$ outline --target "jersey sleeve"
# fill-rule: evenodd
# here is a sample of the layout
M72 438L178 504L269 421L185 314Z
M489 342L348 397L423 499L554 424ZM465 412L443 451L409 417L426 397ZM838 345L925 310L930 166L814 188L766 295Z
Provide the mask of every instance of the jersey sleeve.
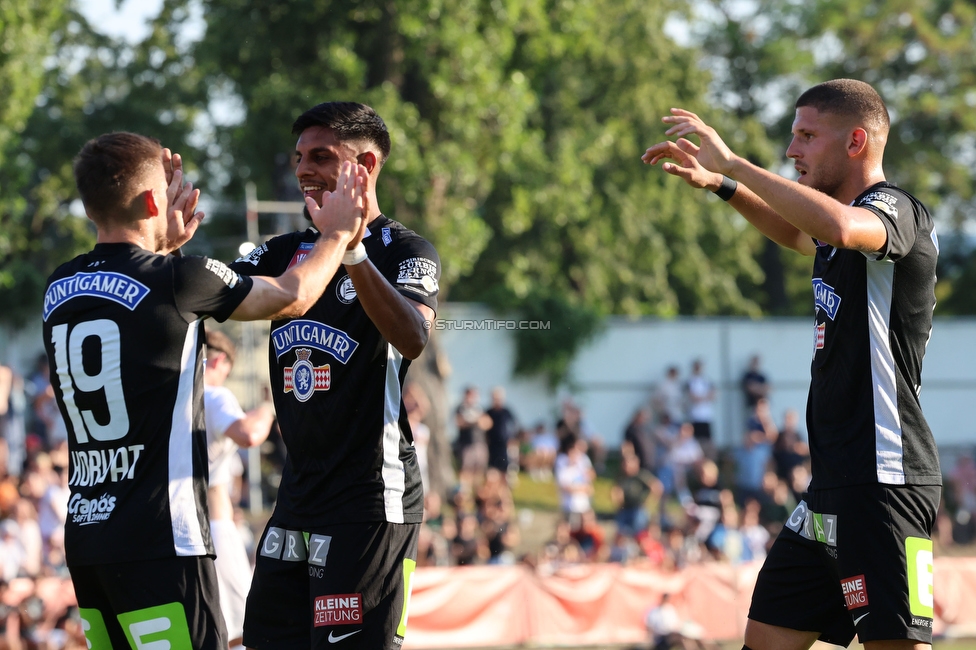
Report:
M415 235L398 241L398 246L380 271L401 295L429 307L436 312L437 308L437 295L439 291L440 260L434 246L420 236Z
M253 280L234 271L221 262L210 258L197 256L189 256L174 260L174 297L180 312L212 317L219 322L225 321L243 301L253 286Z
M250 276L259 276L278 277L302 258L313 246L314 242L303 243L304 233L296 232L275 237L255 248L250 252L240 257L229 265L231 269L243 275Z
M897 260L908 254L915 245L917 233L917 221L914 204L906 194L891 187L883 187L871 191L855 201L854 206L869 210L880 218L887 231L887 238L884 248L874 256L877 261L886 257L892 260Z

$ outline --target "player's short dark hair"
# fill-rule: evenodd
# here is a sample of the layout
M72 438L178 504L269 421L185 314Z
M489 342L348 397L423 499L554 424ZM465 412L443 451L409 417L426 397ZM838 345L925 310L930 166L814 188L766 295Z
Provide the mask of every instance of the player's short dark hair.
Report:
M850 79L835 79L815 86L802 93L796 102L795 108L809 106L823 112L853 117L871 129L887 135L890 125L890 117L883 99L871 85L861 81Z
M97 220L114 218L119 210L123 209L145 175L156 165L161 164L162 148L158 140L138 134L126 132L114 132L89 140L82 148L74 160L73 167L76 184L83 203L91 216Z
M236 357L236 347L231 338L222 332L217 330L207 330L206 335L206 346L208 350L224 353L227 357L229 362L233 365Z
M306 129L313 126L319 126L332 129L338 140L344 142L365 142L375 147L381 154L379 162L381 166L389 156L391 148L391 139L384 121L370 106L353 102L325 102L317 105L307 110L295 120L292 129L292 134L299 135Z

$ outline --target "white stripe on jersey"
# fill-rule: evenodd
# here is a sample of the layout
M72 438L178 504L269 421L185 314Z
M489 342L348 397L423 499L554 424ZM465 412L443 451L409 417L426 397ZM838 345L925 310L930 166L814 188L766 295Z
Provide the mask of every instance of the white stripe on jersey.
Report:
M189 324L183 347L177 394L172 419L168 451L169 473L168 492L175 551L178 556L199 556L207 553L201 529L194 489L193 460L193 391L195 379L197 340L201 319Z
M401 389L399 381L399 374L403 357L389 342L386 349L388 349L384 400L384 413L382 447L383 455L382 477L384 485L384 503L387 521L393 523L404 523L403 497L405 490L405 469L399 457L399 450L401 434L399 423L401 396Z
M867 259L866 264L866 278L868 315L874 408L877 480L884 484L905 485L905 477L902 433L897 398L896 365L890 343L890 317L892 305L894 262L889 260L873 261Z

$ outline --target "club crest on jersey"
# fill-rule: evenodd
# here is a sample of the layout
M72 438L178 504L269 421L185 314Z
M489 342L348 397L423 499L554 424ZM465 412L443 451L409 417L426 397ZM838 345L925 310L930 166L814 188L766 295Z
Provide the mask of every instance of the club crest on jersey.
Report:
M276 358L297 347L307 347L328 353L341 363L346 364L357 349L359 344L345 332L321 323L309 320L299 319L290 322L272 331L271 340L274 347Z
M336 288L336 294L339 301L345 304L350 304L356 300L357 296L356 290L350 277L346 275L340 281Z
M826 323L818 323L815 328L815 350L823 349L825 345L825 333Z
M314 243L310 242L302 242L297 249L287 267L289 269L297 265L307 256L314 246Z
M315 368L309 360L312 350L308 348L301 348L296 350L296 362L290 367L284 368L283 374L284 385L283 389L285 393L294 392L296 398L300 402L308 401L316 391L328 391L331 384L331 370L328 364Z
M812 281L815 300L815 305L818 310L822 309L831 320L834 320L838 312L841 302L841 297L836 294L833 287L824 283L821 278L814 278Z
M148 287L124 274L106 271L97 271L92 273L81 272L69 277L57 280L48 287L44 297L43 318L45 322L53 311L66 302L76 297L87 296L108 299L133 311L150 291Z

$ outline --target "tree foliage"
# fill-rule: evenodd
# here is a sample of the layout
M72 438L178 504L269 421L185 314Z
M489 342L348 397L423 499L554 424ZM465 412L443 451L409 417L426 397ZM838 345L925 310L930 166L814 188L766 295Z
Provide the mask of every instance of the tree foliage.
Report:
M888 175L934 207L944 223L961 224L971 219L974 148L974 5L966 0L815 0L722 0L642 2L638 0L292 0L167 0L144 41L132 45L98 34L63 0L10 0L3 5L0 79L8 99L0 115L0 251L0 298L36 311L41 283L53 266L92 241L88 222L68 214L74 194L69 161L86 139L105 131L128 129L153 135L180 152L214 198L210 220L195 241L201 251L228 257L232 249L214 249L219 233L243 232L243 184L254 181L262 198L289 198L290 124L301 111L322 100L361 100L374 106L390 126L395 150L380 179L379 198L386 213L429 237L442 255L444 298L485 301L503 311L552 317L551 341L520 340L520 369L557 376L603 315L808 313L808 263L768 244L725 205L638 161L644 147L663 138L662 116L674 104L691 108L716 125L737 151L773 169L783 158L795 94L826 77L853 76L876 84L895 115L888 159ZM953 282L941 286L940 305L964 305ZM192 39L194 6L202 12L203 37ZM963 279L964 259L948 270Z
M230 180L226 191L238 193L242 179L253 179L263 195L274 195L281 165L274 161L294 146L289 126L300 111L320 101L349 98L372 104L390 125L395 149L380 181L379 198L389 215L429 236L442 255L445 288L452 299L486 301L501 310L527 313L541 299L574 311L562 323L553 321L552 347L522 340L521 349L536 351L519 362L525 371L561 372L567 362L537 352L549 348L572 352L596 330L577 326L605 314L760 314L756 295L761 276L755 257L762 240L710 197L676 187L676 181L639 163L644 148L664 136L659 118L675 103L700 104L707 86L695 70L695 52L678 47L662 33L662 24L682 3L599 0L590 1L496 0L361 2L354 5L326 0L299 0L295 2L208 0L203 3L208 32L193 52L212 93L239 98L247 121L217 129L223 152L240 175ZM756 122L730 121L743 145L763 156L765 139Z
M45 270L51 269L48 259L51 249L66 238L67 228L53 217L58 205L45 190L45 175L23 149L24 130L35 108L35 101L43 82L43 69L40 64L56 49L51 35L65 23L65 2L61 0L8 0L0 5L0 92L4 98L0 105L0 260L0 301L5 307L3 313L5 320L16 323L23 322L37 307L46 276Z
M887 177L917 195L938 217L944 241L957 238L943 236L961 229L976 217L973 201L976 158L976 6L969 0L819 0L810 3L789 0L708 0L698 5L709 9L695 25L717 81L712 93L715 100L743 117L761 118L784 152L793 118L792 101L803 89L825 80L840 77L856 78L873 84L885 99L893 118L885 162ZM967 254L943 256L940 273L947 276L938 292L948 300L940 300L939 309L972 314L972 301L956 294L969 291L971 245ZM796 281L796 259L783 260L794 271L788 281L795 302L795 289L807 284Z

